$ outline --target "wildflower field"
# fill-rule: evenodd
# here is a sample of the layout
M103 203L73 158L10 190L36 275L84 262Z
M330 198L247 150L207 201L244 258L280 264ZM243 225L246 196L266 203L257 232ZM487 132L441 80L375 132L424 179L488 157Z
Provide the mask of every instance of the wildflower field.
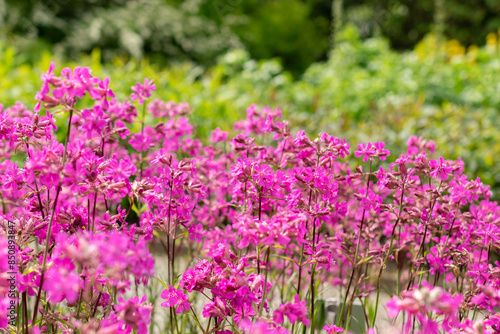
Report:
M248 106L246 117L232 124L234 135L217 128L207 129L208 137L199 137L189 118L197 112L186 102L160 100L155 82L147 78L120 92L113 90L113 79L94 77L89 68L79 66L57 70L53 62L42 76L35 98L39 102L31 108L19 103L0 108L0 176L1 190L0 243L0 328L8 333L342 333L495 333L500 331L500 319L495 311L500 304L498 249L500 236L500 208L491 198L490 185L468 175L465 161L437 154L436 142L411 134L394 155L383 141L354 142L340 133L292 131L279 108ZM337 307L333 318L326 315L326 290L336 291ZM353 315L355 304L363 310L361 318ZM382 304L382 294L390 299ZM380 317L387 319L382 327Z

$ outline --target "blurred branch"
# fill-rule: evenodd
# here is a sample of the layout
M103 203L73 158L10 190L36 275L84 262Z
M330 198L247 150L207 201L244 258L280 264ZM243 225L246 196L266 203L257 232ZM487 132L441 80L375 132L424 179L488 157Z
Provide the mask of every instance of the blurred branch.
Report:
M441 46L444 39L445 20L446 18L445 4L445 0L435 0L434 24L435 33L437 38L438 48Z
M332 29L331 44L331 48L333 51L337 42L338 34L342 28L343 24L343 0L333 0L332 3Z

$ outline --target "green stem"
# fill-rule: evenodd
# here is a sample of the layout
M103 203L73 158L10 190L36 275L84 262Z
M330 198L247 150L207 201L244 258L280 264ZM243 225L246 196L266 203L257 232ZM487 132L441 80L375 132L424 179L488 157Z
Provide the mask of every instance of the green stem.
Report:
M36 179L36 177L35 176L34 181L35 187L39 204L41 212L42 218L44 221L45 219L45 215L43 209L42 203L40 195L40 193ZM27 153L28 156L31 160L31 157L29 151L29 145L30 144L26 143Z
M269 245L266 252L266 270L264 286L263 291L263 295L261 303L259 306L259 310L258 315L260 318L262 311L265 300L267 291L267 286L269 271L270 270L269 265L269 261L270 251L271 247Z
M94 195L93 211L92 228L92 233L96 232L95 231L95 219L96 209L97 197L98 193L97 188Z
M316 263L312 266L311 275L310 285L311 293L311 327L310 334L314 334L315 324L315 275ZM315 253L316 246L315 242L316 236L316 231L315 218L313 221L313 232L312 236L313 246L313 253Z
M426 224L424 232L424 234L421 245L417 254L416 259L417 259L424 250L426 237L428 229L428 224ZM434 207L437 200L438 194L436 194L436 195L430 204L430 211L428 215L430 221L430 219L431 219ZM407 289L408 290L412 287L414 278L414 272L415 266L412 265L411 270L411 276L408 284ZM439 186L438 189L438 193L439 193L443 181L441 181ZM431 180L429 176L429 190L431 186Z
M143 137L144 127L144 123L146 107L146 105L144 102L143 108L141 122L141 137ZM143 176L143 170L144 152L141 146L141 152L140 171L140 180L142 180Z
M342 325L345 307L355 273L357 266L357 259L359 252L361 237L362 231L364 224L366 210L364 207L363 211L362 216L357 243L355 254L353 266L350 277L350 280L345 294L338 321L338 326ZM365 196L367 197L369 188L370 178L372 167L372 161L370 158L369 172L367 175L367 183Z
M402 190L399 209L398 216L392 231L390 245L389 249L381 266L379 272L377 284L377 293L375 306L375 310L372 321L370 327L374 327L377 315L379 300L380 293L381 279L382 273L388 259L392 250L396 227L397 227L401 219L405 187L405 181L403 178Z

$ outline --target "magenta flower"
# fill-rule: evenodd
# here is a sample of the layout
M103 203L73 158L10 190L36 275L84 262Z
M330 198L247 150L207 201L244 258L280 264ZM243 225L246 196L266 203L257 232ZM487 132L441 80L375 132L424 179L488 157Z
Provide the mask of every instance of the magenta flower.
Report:
M226 317L228 311L226 303L224 300L216 296L214 302L209 302L205 304L204 308L202 313L205 318L212 317L222 318L219 320L222 321L222 319Z
M482 242L484 245L497 244L497 243L500 239L500 229L497 225L493 224L489 223L491 224L486 224L481 228L477 229L475 232L476 236L482 238Z
M35 99L38 100L38 101L35 107L34 106L34 111L37 112L40 110L41 102L47 102L48 100L43 98L45 97L50 93L50 89L49 84L55 85L59 85L60 79L56 77L53 73L55 66L54 62L51 62L49 68L47 72L42 74L41 79L43 83L41 89L41 91L36 93ZM55 99L54 102L56 101Z
M123 322L128 330L132 329L137 330L138 333L147 333L148 329L147 330L148 326L151 322L151 317L152 305L146 303L146 294L140 300L138 296L136 296L126 301L119 297L120 304L115 305L115 309L118 314L118 319Z
M130 89L134 92L130 94L130 97L132 101L138 101L139 104L144 104L145 100L149 98L151 96L151 92L155 90L156 86L153 84L153 80L149 81L149 79L145 78L144 80L144 84L137 82L136 86L134 86Z
M224 141L226 140L228 136L228 132L226 132L222 131L218 126L211 134L211 136L210 141L215 143L216 142Z
M440 274L444 274L446 271L446 265L447 265L449 261L448 261L447 257L442 257L438 249L434 246L427 255L426 257L430 267L430 273L435 275L438 271Z
M376 151L375 147L369 142L365 143L367 144L362 143L358 144L358 150L354 152L355 157L359 158L359 157L363 156L363 162L365 162L369 160L371 156L375 156Z
M445 180L449 177L447 176L452 173L453 169L452 167L446 165L445 161L444 161L443 157L440 157L438 161L434 159L429 160L429 165L431 169L430 176L435 178L439 176L440 180Z
M383 161L386 160L387 157L390 156L390 151L386 149L384 149L385 145L385 142L375 142L374 145L376 151L375 154L377 156Z
M162 299L168 299L160 305L166 307L172 307L177 306L175 312L180 313L189 311L191 305L186 294L181 290L177 290L173 287L169 285L169 288L164 290L161 295Z
M115 181L128 181L131 176L134 175L138 168L127 158L122 160L118 161L114 158L104 163L105 165L104 169L109 176Z
M104 118L104 112L100 106L94 106L93 110L85 109L82 112L83 125L80 128L81 131L87 135L87 139L91 139L91 138L96 136L100 136L102 132L107 124L107 122Z
M297 320L303 322L305 326L309 326L310 322L308 318L308 313L306 303L305 301L300 301L299 295L295 295L294 299L294 303L282 304L278 307L278 309L274 311L273 316L274 321L279 324L283 324L285 315L289 318L290 323L294 324Z
M53 262L52 267L50 267L46 274L48 278L44 283L43 287L48 293L49 300L53 303L59 303L65 299L70 303L73 303L77 301L80 290L79 280L79 276L75 270L74 264L69 259L58 259ZM64 284L60 283L64 280Z
M464 298L459 294L452 295L445 291L439 287L435 287L423 281L421 289L403 292L403 298L393 297L386 305L389 317L393 318L397 316L399 312L403 311L415 316L420 321L422 328L426 328L427 332L438 333L440 328L447 332L454 326L458 325L458 310ZM443 321L439 324L435 321L427 318L428 312L433 312L443 317Z
M99 83L99 87L97 90L100 95L100 97L102 100L102 106L107 109L109 105L107 98L109 97L114 98L115 96L113 92L109 87L109 77L106 77L104 80Z
M342 333L343 331L343 329L335 325L332 325L328 326L324 326L323 329L324 330L328 333L326 334Z

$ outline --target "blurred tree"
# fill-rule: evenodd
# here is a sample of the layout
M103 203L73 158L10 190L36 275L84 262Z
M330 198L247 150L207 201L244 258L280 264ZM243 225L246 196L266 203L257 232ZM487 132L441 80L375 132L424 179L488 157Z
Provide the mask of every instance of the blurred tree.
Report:
M411 48L428 33L435 29L446 38L459 40L463 45L479 45L484 44L487 35L492 32L496 32L500 27L500 1L495 0L369 0L345 0L344 4L346 15L346 21L356 24L360 30L363 37L367 37L380 34L386 36L390 41L392 46L398 50Z
M117 56L140 58L145 54L164 61L181 60L191 60L203 64L213 63L216 57L229 49L242 46L237 36L229 28L222 26L200 14L199 1L188 0L177 6L168 3L162 0L109 0L105 1L85 0L70 1L66 0L30 0L26 1L0 0L0 13L2 29L13 42L21 45L27 44L35 38L45 41L57 51L72 56L77 56L84 52L89 52L95 48L100 48L105 61Z
M250 0L241 5L248 18L246 23L233 28L247 47L252 57L260 59L277 57L281 58L284 66L295 74L301 73L313 62L318 60L326 54L329 46L329 22L328 18L312 15L311 5L308 1L292 0Z
M332 50L335 46L335 42L337 42L338 36L342 28L343 22L343 0L332 0L332 7L331 11L332 15L331 15L333 22L331 25L332 26L331 43Z

